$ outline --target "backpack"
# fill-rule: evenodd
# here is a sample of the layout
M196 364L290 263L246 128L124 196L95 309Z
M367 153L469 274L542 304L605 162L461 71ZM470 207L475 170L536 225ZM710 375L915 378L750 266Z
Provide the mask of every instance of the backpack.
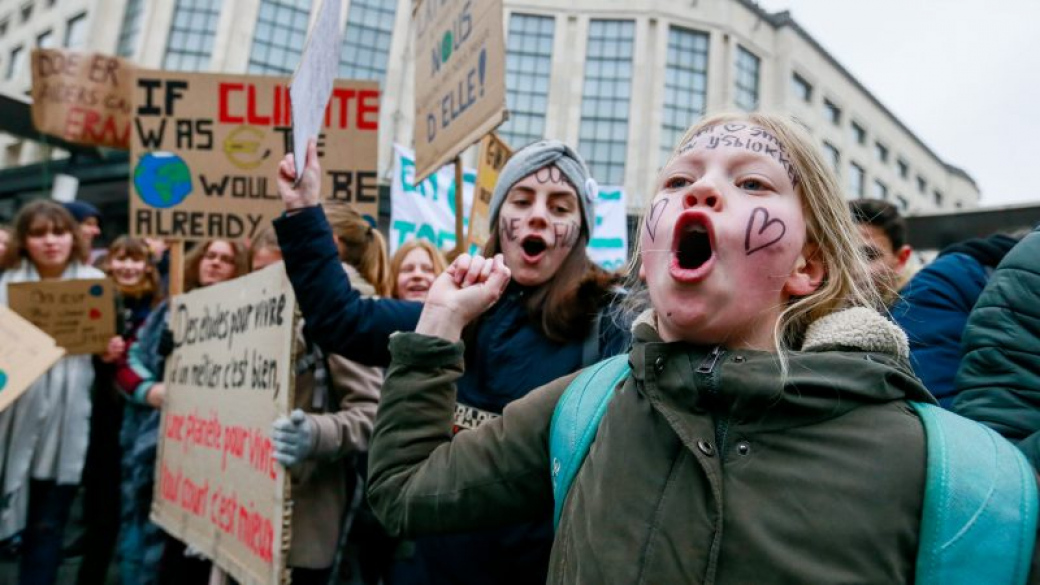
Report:
M1027 582L1035 541L1038 509L1036 475L1022 453L1005 439L987 427L930 404L910 402L925 428L927 469L915 582L921 585L1023 584ZM562 509L571 485L586 456L616 388L630 373L627 353L597 363L583 371L565 390L553 413L549 443L554 502L554 526L558 526Z

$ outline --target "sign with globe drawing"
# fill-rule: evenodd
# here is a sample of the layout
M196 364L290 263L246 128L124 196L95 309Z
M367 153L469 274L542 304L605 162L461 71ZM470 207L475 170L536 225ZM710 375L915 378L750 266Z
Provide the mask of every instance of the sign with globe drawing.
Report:
M186 241L202 241L214 238L251 238L284 210L276 186L277 164L293 148L289 78L140 70L136 79L131 137L131 180L130 231L134 236ZM380 94L377 82L336 80L317 143L322 165L322 195L327 200L350 203L374 223L378 208L377 148Z

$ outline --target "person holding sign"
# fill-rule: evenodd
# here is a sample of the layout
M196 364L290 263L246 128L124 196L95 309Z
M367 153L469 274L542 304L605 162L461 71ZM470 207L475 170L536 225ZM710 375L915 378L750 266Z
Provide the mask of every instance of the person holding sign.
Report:
M121 495L122 518L119 546L121 576L123 585L150 585L159 582L161 561L167 577L178 583L177 577L194 571L205 577L209 571L209 563L189 562L181 554L169 554L170 563L162 562L167 549L183 552L183 546L168 537L149 518L154 488L156 453L160 420L160 411L165 395L163 379L166 357L172 350L172 335L168 334L169 300L165 300L153 310L139 330L137 338L131 345L126 359L117 372L116 379L120 389L129 401L124 413L120 441L123 450ZM246 273L246 249L236 241L212 240L199 245L187 256L185 264L185 292L229 280Z
M71 355L63 358L9 408L0 414L0 541L22 532L23 544L19 573L20 583L54 583L62 556L62 540L73 498L79 485L88 447L91 410L91 388L95 375L90 355ZM102 272L82 262L84 247L75 219L60 205L47 199L26 204L15 218L14 235L2 263L6 270L0 278L0 304L8 305L8 284L57 280L104 278ZM122 338L115 337L109 343L104 361L112 361L123 349Z
M292 583L302 585L324 585L329 580L340 540L344 516L351 505L358 484L356 462L367 451L383 376L381 369L361 365L336 355L326 355L305 336L302 320L297 337L295 408L290 415L281 417L273 423L272 432L275 459L289 470L292 481L292 540L287 563L292 572ZM385 248L369 234L370 227L361 216L343 205L342 218L336 224L347 256L362 260L355 265L344 263L343 267L359 291L369 297L380 291L361 274L373 272L372 264L386 267ZM250 250L252 269L256 271L282 259L273 229L268 227L254 238Z
M623 351L628 345L628 328L610 317L611 306L618 296L614 278L588 260L586 249L593 223L594 183L581 156L559 141L543 141L518 150L503 169L492 197L489 254L502 253L515 278L501 301L467 328L466 372L460 381L454 428L458 433L499 417L504 407L539 386L596 361ZM423 304L391 299L363 299L340 270L330 231L319 203L320 169L314 143L309 146L304 174L298 186L292 158L287 156L280 164L278 182L287 213L275 222L289 275L312 337L323 349L369 365L384 366L390 362L386 343L393 332L415 329ZM427 538L416 544L420 570L435 582L534 583L545 581L552 538L551 525L547 514L538 522L488 532Z

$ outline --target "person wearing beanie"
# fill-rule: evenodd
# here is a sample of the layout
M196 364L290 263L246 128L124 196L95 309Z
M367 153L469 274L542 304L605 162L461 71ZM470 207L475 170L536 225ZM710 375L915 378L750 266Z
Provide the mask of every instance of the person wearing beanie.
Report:
M102 218L101 214L97 207L89 203L82 201L72 201L63 203L64 208L75 218L80 227L81 238L83 239L88 257L84 259L85 261L89 259L90 252L93 248L94 241L102 232L100 223Z
M500 258L514 276L498 303L462 332L466 350L456 357L466 365L458 384L453 433L462 434L500 416L505 407L543 384L628 349L628 325L612 317L614 304L620 299L616 277L597 267L585 254L594 222L595 185L581 156L565 144L552 140L538 142L518 150L502 169L491 200L489 238L484 254ZM287 270L311 336L324 350L367 365L386 367L389 363L388 339L393 332L415 330L423 305L417 302L388 299L365 299L353 288L340 267L332 235L319 202L320 169L313 141L299 186L294 186L295 170L291 154L280 164L278 182L287 213L274 222ZM417 542L415 559L398 573L404 583L545 583L553 534L550 516L541 521L480 532L422 538ZM417 363L445 356L416 355Z

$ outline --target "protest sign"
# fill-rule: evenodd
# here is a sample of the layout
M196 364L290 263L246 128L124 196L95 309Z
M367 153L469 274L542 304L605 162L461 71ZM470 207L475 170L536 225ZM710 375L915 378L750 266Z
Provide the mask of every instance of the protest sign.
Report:
M395 145L392 167L390 243L391 255L404 242L417 238L428 240L443 251L450 251L456 246L455 225L455 200L456 190L454 165L447 165L421 182L414 184L416 164L413 153L401 146ZM463 175L463 210L471 209L477 173L471 169L465 169ZM468 218L464 218L464 223L468 223Z
M15 402L29 387L64 355L65 351L56 345L53 339L5 306L0 305L0 413Z
M342 37L339 18L341 5L340 0L323 0L317 17L290 87L290 93L292 105L294 162L297 176L296 183L302 178L305 161L306 146L309 139L317 137L322 125L322 119L338 68L339 52Z
M416 178L421 181L506 120L505 67L502 0L420 0L414 8L415 52L415 99L416 111L414 131L416 154Z
M61 138L72 143L101 146L125 150L129 148L131 121L134 66L123 59L92 53L82 53L61 49L33 49L32 54L32 121L39 132Z
M276 188L277 166L282 157L293 149L290 96L286 78L139 70L134 95L134 125L131 135L131 182L130 231L134 235L198 242L213 238L249 238L285 210ZM378 209L377 145L379 110L379 91L377 82L339 80L334 84L318 141L318 154L322 161L322 194L326 200L350 203L374 222Z
M595 224L588 248L588 256L601 267L609 271L616 271L624 268L628 260L626 199L623 186L599 186L595 202Z
M286 577L286 558L290 540L291 511L288 474L272 458L271 425L276 418L289 413L293 405L295 316L295 299L281 262L256 273L172 298L169 318L175 347L168 359L164 378L166 384L157 461L157 481L151 519L176 538L190 544L240 582L280 585Z
M14 283L8 284L8 299L10 308L54 339L55 343L70 355L104 353L110 339L116 335L115 316L115 304L111 282L105 279L84 279L80 280L45 281Z
M469 217L469 226L467 240L467 250L481 249L488 239L490 232L489 216L491 198L501 170L512 155L512 150L496 133L492 132L481 141L478 162L478 167L475 196Z

